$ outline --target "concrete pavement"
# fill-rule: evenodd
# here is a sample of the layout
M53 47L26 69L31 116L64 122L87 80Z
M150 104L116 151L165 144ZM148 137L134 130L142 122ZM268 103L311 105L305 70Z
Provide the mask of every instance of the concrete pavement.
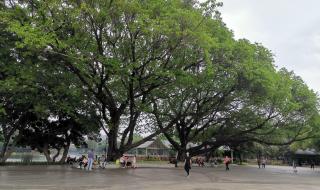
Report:
M193 167L189 178L185 177L184 168L175 168L170 165L156 167L142 167L135 169L129 169L109 168L104 170L98 169L91 172L66 166L10 166L0 167L0 189L22 189L26 190L37 189L55 190L62 189L72 189L79 190L88 189L92 190L113 189L119 190L126 189L142 189L169 190L173 189L200 190L228 190L232 189L243 190L269 190L273 189L282 190L306 190L320 190L320 170L312 171L308 168L298 168L298 173L294 174L291 167L287 167L269 166L265 169L259 169L254 166L231 166L231 171L226 172L222 166L215 168L205 168Z

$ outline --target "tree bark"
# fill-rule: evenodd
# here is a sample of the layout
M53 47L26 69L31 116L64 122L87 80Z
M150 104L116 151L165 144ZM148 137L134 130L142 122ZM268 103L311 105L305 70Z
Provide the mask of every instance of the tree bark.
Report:
M11 144L9 147L10 141L9 143L10 139L11 138L5 138L5 141L1 150L0 157L0 163L5 163L6 161L11 155L14 151L13 152L14 148L14 145Z
M3 127L2 129L4 138L4 142L3 146L1 150L0 157L0 163L5 163L7 159L11 154L12 152L8 154L6 154L9 146L10 140L17 128L16 126L14 127L10 130L5 130L7 129Z
M12 146L10 150L10 147L9 147L6 152L3 158L4 162L6 162L6 161L11 155L14 151L14 149Z
M209 162L210 159L212 155L212 154L211 150L209 153L209 150L206 154L205 159L206 157L206 162Z
M68 155L68 153L70 146L71 142L69 140L67 144L64 148L64 150L61 158L59 162L60 164L61 162L61 164L66 162L66 159Z
M117 131L113 130L111 130L109 131L108 140L108 144L107 157L108 161L115 161L120 155L119 150L118 152L117 141Z
M5 163L6 159L5 157L7 156L5 156L8 148L9 141L7 140L6 139L2 147L0 155L0 163Z
M178 151L178 153L177 160L181 162L184 162L186 154L186 149L180 148Z
M117 141L119 129L120 119L121 112L119 110L117 111L113 111L110 115L111 119L109 123L109 133L107 134L108 138L108 146L107 157L108 161L114 161L119 158L119 156L122 154L119 152L118 143Z
M56 162L57 157L60 155L61 148L59 148L58 150L57 148L57 153L52 157L52 161L55 162Z
M10 150L10 147L7 145L6 144L7 148L5 148L7 150L4 150L4 148L3 149L1 152L2 155L1 156L0 164L2 164L6 162L6 161L11 155L14 151L13 152L13 148L12 146Z
M48 150L48 146L46 143L43 148L43 152L45 156L48 163L49 163L53 162L52 157L51 159L49 148Z

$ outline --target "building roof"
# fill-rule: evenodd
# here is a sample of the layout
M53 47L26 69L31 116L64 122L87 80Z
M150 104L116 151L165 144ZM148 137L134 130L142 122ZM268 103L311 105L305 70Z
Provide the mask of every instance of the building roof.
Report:
M151 141L146 141L146 142L138 146L137 148L146 148L150 146L154 141L155 140L149 140Z
M162 140L162 142L167 148L171 148L171 143L167 140Z
M144 143L138 146L137 148L142 148L155 147L153 146L159 147L157 146L168 148L168 149L171 148L171 145L169 141L167 140L154 139L147 141ZM157 143L158 144L153 144L153 143Z
M313 149L308 149L304 150L298 149L295 153L295 154L302 155L320 155L320 154Z

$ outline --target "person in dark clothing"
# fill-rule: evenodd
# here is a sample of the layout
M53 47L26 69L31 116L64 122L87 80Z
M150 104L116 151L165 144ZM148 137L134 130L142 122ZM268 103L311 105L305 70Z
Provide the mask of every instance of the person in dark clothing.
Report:
M177 151L174 162L176 168L177 166L178 168L178 153Z
M259 158L257 158L257 162L259 170L261 167L261 159Z
M315 168L315 162L313 161L311 161L311 169L314 170Z
M189 155L189 151L188 153L187 151L184 165L184 168L187 174L187 178L189 175L189 174L191 167L191 159Z

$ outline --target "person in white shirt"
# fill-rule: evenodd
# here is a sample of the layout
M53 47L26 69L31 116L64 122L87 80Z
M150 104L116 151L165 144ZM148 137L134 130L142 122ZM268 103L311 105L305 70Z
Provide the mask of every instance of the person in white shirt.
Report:
M138 167L136 165L136 156L135 154L132 160L132 167L134 168Z
M262 168L265 168L266 164L266 159L264 158L262 158Z

